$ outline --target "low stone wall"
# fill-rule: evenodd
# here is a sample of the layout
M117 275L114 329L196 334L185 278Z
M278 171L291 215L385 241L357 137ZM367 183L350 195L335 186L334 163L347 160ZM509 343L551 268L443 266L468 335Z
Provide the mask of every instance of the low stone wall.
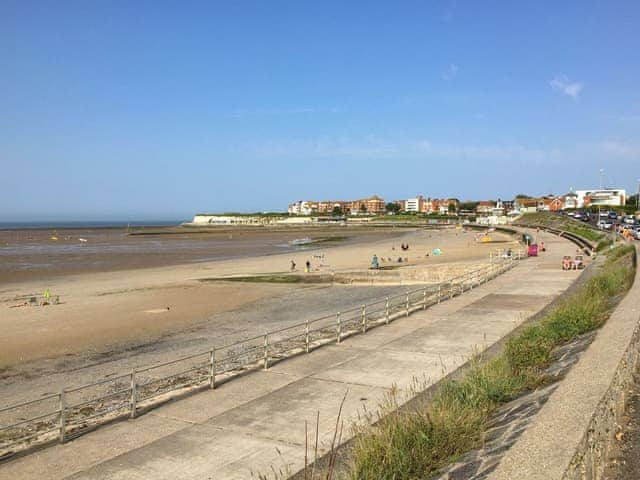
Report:
M354 284L412 284L416 283L425 284L436 284L444 282L455 277L461 276L487 266L488 262L472 264L468 263L455 263L425 266L405 267L389 270L384 269L336 273L332 276L332 280L337 283Z
M599 332L590 347L551 396L536 418L518 441L505 456L498 467L488 478L495 480L525 479L558 480L598 479L602 478L611 444L614 440L625 405L627 389L632 382L632 375L640 361L640 269L636 269L635 281L631 289ZM636 261L640 249L636 248Z

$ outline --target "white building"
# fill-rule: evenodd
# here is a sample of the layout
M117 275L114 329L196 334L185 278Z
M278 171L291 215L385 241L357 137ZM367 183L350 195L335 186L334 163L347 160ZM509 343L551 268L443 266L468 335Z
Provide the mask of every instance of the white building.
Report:
M420 212L421 210L423 199L419 195L419 197L407 199L404 203L404 211L407 212Z
M311 207L310 202L306 201L300 201L293 203L288 206L288 213L292 215L311 215L312 211Z
M207 225L211 226L218 225L263 225L269 223L273 223L278 217L264 217L253 215L227 215L205 214L196 214L190 224L193 225Z
M577 208L581 208L593 206L624 206L626 201L626 191L623 189L591 189L589 190L576 190L575 193L577 196Z

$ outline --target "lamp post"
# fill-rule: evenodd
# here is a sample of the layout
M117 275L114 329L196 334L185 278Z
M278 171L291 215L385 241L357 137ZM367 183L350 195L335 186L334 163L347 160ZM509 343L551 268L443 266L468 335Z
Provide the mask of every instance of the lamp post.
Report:
M598 204L598 216L597 227L601 229L601 207L599 202ZM601 168L599 171L600 175L600 180L599 189L602 190L603 188L603 175L604 169Z
M638 212L640 209L640 179L638 179L638 189L636 199L636 208Z

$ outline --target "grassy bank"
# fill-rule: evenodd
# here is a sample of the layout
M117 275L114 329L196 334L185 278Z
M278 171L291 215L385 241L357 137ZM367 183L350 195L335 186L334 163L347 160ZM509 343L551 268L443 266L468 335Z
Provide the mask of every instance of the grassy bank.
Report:
M482 444L487 422L499 406L544 383L543 368L549 364L551 351L581 334L597 328L606 320L612 309L633 281L634 270L631 266L632 247L620 247L610 252L601 270L539 322L524 329L520 334L509 340L501 354L489 360L476 358L461 378L444 382L431 401L409 412L399 411L396 397L391 395L383 407L376 425L358 427L352 451L352 467L347 477L358 480L403 479L423 478L440 467L450 463L454 458Z
M567 232L575 234L584 238L591 241L595 242L603 238L604 234L598 232L588 228L572 226L573 225L569 225L562 228Z
M555 213L545 212L538 212L536 213L527 213L515 222L515 225L543 226L563 230L581 236L586 239L595 242L605 237L601 232L584 223L566 216Z

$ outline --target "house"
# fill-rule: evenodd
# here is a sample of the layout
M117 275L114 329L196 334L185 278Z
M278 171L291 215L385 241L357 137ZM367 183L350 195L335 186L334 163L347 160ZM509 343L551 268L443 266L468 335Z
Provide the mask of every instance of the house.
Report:
M544 199L538 198L517 198L514 202L516 209L523 213L533 213L544 210Z
M479 201L476 207L476 213L479 215L491 215L496 204L492 201Z
M579 208L578 205L578 196L575 192L571 191L569 193L564 196L564 209L575 209Z

